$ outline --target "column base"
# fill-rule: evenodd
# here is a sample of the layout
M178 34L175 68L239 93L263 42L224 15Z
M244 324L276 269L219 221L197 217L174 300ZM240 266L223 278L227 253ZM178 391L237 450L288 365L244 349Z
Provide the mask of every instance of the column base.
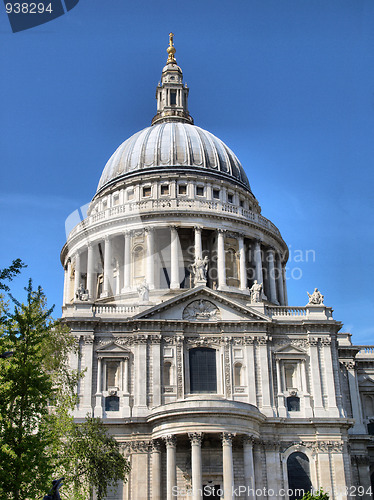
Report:
M170 289L180 289L180 284L178 283L171 283L170 285Z
M207 280L197 280L194 285L194 287L206 286L207 284Z
M109 293L106 291L105 291L101 293L100 298L105 298L109 297Z

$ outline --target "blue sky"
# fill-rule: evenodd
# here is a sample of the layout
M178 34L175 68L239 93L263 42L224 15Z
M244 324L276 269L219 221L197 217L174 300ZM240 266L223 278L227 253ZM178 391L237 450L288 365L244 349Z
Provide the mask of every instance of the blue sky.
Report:
M373 250L374 64L374 3L370 0L256 0L167 2L111 0L80 0L79 4L67 14L49 23L23 32L12 34L4 9L0 7L0 169L0 268L7 265L16 257L22 258L29 266L13 283L12 290L18 297L29 276L44 288L50 304L55 303L58 316L62 300L63 274L58 255L65 241L65 220L70 213L90 201L95 192L102 169L117 146L135 132L149 125L155 111L155 90L165 62L169 31L175 32L176 58L190 89L189 107L196 124L218 136L237 154L247 173L253 191L262 206L262 213L276 224L291 249L288 286L289 305L306 305L308 292L318 287L325 296L325 303L335 309L334 317L344 323L343 331L350 331L357 344L374 344L372 283L374 278ZM306 250L315 251L315 258L306 262Z

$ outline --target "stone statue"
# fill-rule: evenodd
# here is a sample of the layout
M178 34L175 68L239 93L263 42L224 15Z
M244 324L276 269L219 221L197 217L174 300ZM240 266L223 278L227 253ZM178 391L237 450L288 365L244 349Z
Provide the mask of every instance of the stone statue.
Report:
M149 287L145 278L144 281L137 287L137 291L140 299L144 302L148 302L149 300Z
M83 301L87 301L89 299L89 295L88 290L85 289L82 282L81 282L75 295L76 299Z
M52 481L52 487L48 494L44 496L44 500L61 500L60 493L59 495L59 490L62 485L62 480L63 482L64 478L63 476L61 479L55 480Z
M262 289L262 284L259 284L256 279L254 282L252 286L249 291L250 291L251 297L251 302L253 303L257 303L261 301Z
M319 305L323 304L324 298L324 297L319 291L316 287L314 291L312 294L309 294L309 292L307 292L309 299L309 300L308 304Z
M208 268L209 260L207 256L205 256L203 260L201 257L196 257L194 262L191 267L192 267L192 271L195 277L195 283L207 282Z

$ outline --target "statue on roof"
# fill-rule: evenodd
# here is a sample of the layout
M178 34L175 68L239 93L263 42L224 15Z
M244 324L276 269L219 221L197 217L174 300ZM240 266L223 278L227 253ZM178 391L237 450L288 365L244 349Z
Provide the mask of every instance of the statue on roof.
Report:
M314 291L312 294L309 294L309 292L307 292L309 299L308 305L312 304L313 305L319 305L323 304L324 298L324 297L319 291L316 287Z

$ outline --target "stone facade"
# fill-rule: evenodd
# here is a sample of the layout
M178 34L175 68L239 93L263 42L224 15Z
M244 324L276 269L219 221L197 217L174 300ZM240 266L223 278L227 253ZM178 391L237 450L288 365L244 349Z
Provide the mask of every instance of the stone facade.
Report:
M285 274L288 250L277 228L263 216L238 158L218 138L194 125L187 106L188 88L184 85L171 36L168 57L157 92L157 113L152 126L138 133L121 145L105 167L97 192L90 205L87 218L72 230L60 256L65 272L63 316L79 346L79 354L71 358L71 367L87 370L78 387L79 403L74 414L78 422L88 414L101 417L120 444L132 467L130 479L108 497L117 500L201 499L203 486L206 498L294 498L287 490L299 486L329 489L334 500L352 498L364 490L362 498L369 499L374 461L374 346L354 346L318 293L312 294L306 307L288 307Z

